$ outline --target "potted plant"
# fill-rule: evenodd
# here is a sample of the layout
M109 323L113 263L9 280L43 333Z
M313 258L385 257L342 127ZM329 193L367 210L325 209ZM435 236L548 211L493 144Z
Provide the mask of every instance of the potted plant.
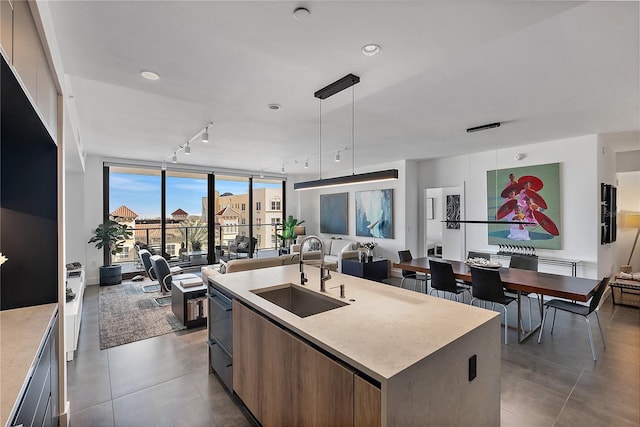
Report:
M292 242L297 236L296 231L296 227L299 226L305 222L304 220L299 221L290 214L287 219L282 225L282 234L276 234L276 236L282 240L282 248L288 248Z
M122 277L121 265L111 265L111 256L122 252L124 242L128 239L132 237L132 233L126 224L120 224L114 221L110 220L102 224L92 231L93 236L87 243L95 243L96 249L102 249L107 248L108 250L104 252L104 265L100 267L100 285L111 285L121 283Z

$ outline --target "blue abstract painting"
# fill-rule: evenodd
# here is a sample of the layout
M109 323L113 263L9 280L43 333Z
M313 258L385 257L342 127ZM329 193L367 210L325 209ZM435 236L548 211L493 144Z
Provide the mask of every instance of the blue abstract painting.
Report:
M337 194L326 194L320 195L320 233L348 235L348 193L339 193Z
M365 191L355 193L356 203L356 236L383 238L393 238L393 189Z

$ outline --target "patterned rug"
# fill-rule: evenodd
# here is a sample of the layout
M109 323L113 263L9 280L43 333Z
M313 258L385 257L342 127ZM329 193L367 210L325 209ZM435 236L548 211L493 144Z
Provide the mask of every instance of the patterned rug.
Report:
M161 295L158 293L144 293L141 286L151 284L150 280L146 279L140 282L124 281L120 285L100 286L99 291L99 320L100 348L104 349L129 343L181 330L185 328L171 310L171 305L163 306L158 306L154 300Z

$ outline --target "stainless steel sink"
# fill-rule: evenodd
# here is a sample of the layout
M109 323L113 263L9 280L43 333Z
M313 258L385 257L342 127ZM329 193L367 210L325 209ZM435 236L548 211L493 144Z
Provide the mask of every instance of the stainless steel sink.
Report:
M255 294L300 317L306 317L331 310L348 305L347 303L335 300L313 292L291 283L287 283L282 285L251 291Z

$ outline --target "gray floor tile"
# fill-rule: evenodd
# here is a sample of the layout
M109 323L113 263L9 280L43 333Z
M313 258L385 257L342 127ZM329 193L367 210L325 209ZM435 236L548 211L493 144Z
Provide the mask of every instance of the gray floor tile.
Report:
M67 384L69 401L73 402L72 407L72 411L77 411L85 409L101 403L107 402L112 399L111 392L109 369L109 363L106 352L96 351L86 352L76 356L73 361L67 362L68 378Z
M73 405L71 408L70 420L69 421L70 427L115 427L113 412L112 402L108 401L101 404L90 407L77 412L73 410Z
M145 389L113 400L115 422L117 426L139 426L143 427L152 426L217 426L212 414L207 408L193 381L187 376L182 376Z

